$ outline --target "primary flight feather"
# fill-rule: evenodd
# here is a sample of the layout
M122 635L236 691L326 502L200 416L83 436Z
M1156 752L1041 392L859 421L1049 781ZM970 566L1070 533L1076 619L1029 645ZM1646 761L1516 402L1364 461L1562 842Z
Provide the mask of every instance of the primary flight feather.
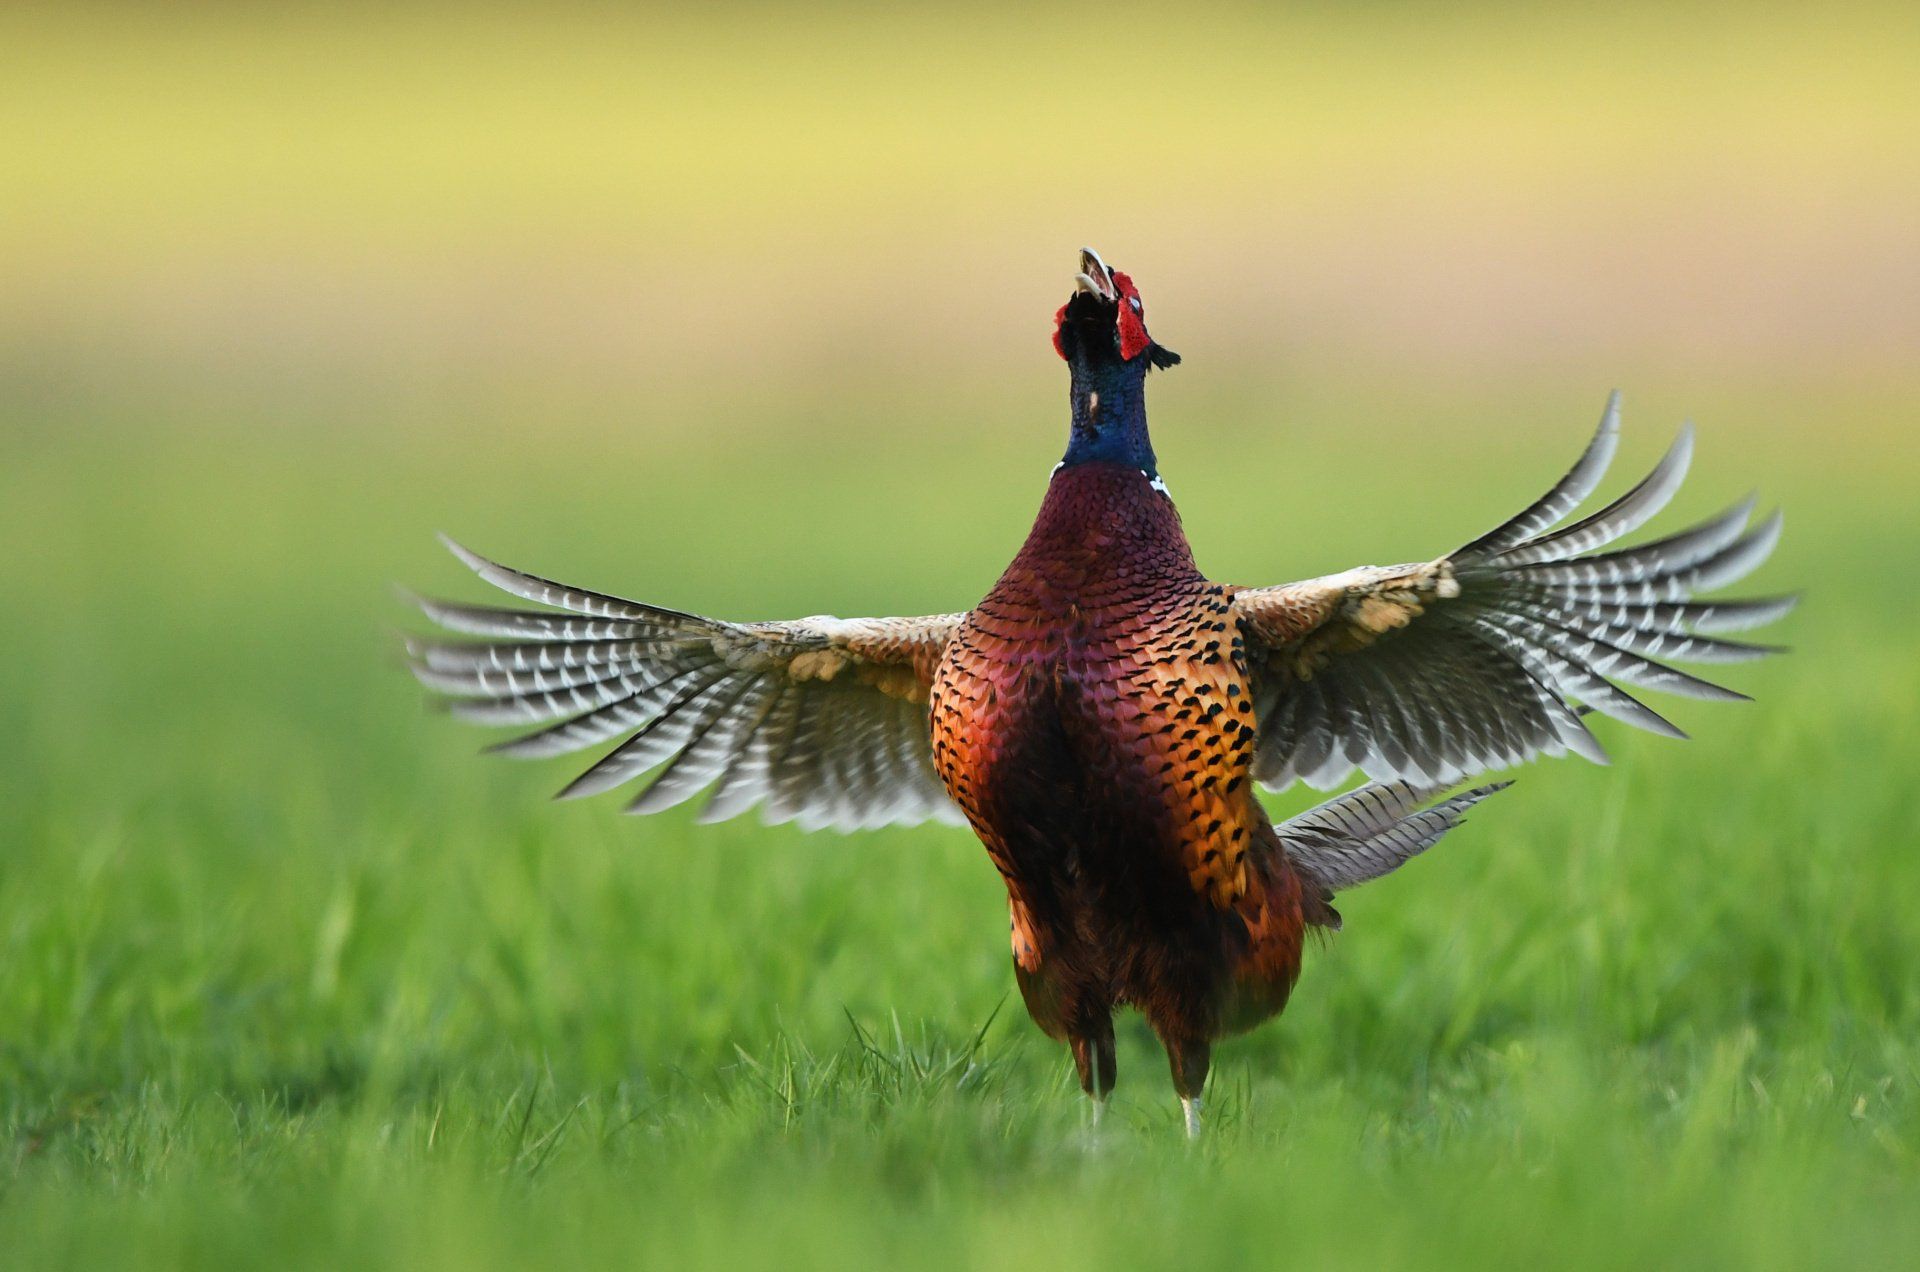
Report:
M1688 429L1644 480L1592 515L1561 525L1598 487L1619 441L1617 394L1580 459L1543 497L1490 532L1439 558L1256 589L1212 583L1198 571L1152 450L1143 398L1147 373L1180 360L1150 338L1135 284L1088 249L1055 321L1054 346L1070 369L1071 436L1027 541L994 588L971 611L924 617L725 622L557 583L447 545L483 580L544 610L418 602L440 628L479 639L410 641L413 672L464 720L530 729L493 749L521 757L555 756L613 743L562 794L593 795L649 777L627 808L655 812L706 793L703 821L760 808L767 820L848 829L940 819L971 824L1007 886L1016 977L1034 1021L1069 1046L1097 1116L1114 1082L1113 1009L1138 1007L1165 1045L1191 1134L1214 1040L1279 1013L1297 980L1306 928L1339 926L1333 895L1389 872L1439 839L1498 784L1429 802L1462 779L1548 753L1607 758L1587 722L1593 712L1670 737L1683 735L1634 691L1729 699L1742 696L1667 664L1744 662L1774 648L1725 638L1784 615L1794 598L1699 599L1757 568L1780 537L1778 512L1751 525L1752 500L1689 529L1624 549L1609 546L1654 518L1681 485L1693 450ZM1371 781L1275 827L1253 787L1338 786L1358 770Z

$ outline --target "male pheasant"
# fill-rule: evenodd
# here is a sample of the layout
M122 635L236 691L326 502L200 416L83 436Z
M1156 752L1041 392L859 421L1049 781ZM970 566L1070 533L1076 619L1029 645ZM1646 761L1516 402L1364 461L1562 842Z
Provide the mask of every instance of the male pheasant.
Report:
M415 674L471 722L543 726L495 748L512 756L551 756L620 740L561 794L590 795L658 771L627 808L652 813L712 788L702 819L725 819L759 804L767 821L850 828L963 817L983 842L1008 891L1015 975L1033 1020L1069 1047L1096 1119L1114 1083L1113 1009L1139 1008L1165 1046L1189 1134L1196 1133L1212 1042L1279 1013L1296 983L1306 928L1339 926L1333 894L1390 871L1437 840L1496 785L1427 803L1461 778L1546 753L1606 757L1584 718L1590 710L1673 738L1683 734L1620 685L1722 700L1742 696L1654 660L1736 662L1771 651L1721 637L1780 617L1795 599L1696 600L1763 562L1781 532L1777 513L1749 529L1750 500L1694 528L1631 548L1596 551L1647 522L1677 490L1691 455L1687 430L1643 481L1597 512L1554 530L1595 489L1617 445L1617 394L1580 461L1536 503L1461 549L1422 563L1361 569L1271 588L1212 583L1198 571L1150 443L1143 397L1148 371L1180 360L1149 337L1139 290L1089 249L1055 322L1054 345L1070 369L1071 435L1027 541L992 591L969 612L927 617L729 623L547 581L448 546L486 582L551 610L495 609L423 599L423 611L440 626L484 640L412 642ZM1357 769L1373 781L1275 827L1254 787L1337 786Z

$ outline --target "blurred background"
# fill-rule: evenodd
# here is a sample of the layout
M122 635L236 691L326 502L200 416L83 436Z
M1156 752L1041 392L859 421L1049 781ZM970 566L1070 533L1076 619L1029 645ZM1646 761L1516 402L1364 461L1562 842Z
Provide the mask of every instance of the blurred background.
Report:
M1350 929L1284 1026L1239 1045L1226 1072L1343 1083L1367 1054L1386 1099L1528 1036L1529 1023L1578 1021L1592 1047L1647 1046L1647 1092L1685 1090L1695 1047L1715 1074L1795 1038L1879 1074L1912 1163L1913 927L1912 810L1888 775L1915 762L1920 548L1920 9L1909 3L1544 6L1473 4L976 6L932 16L898 7L3 6L0 18L0 783L0 1103L29 1128L109 1091L305 1092L314 1109L398 1098L428 1146L433 1084L472 1078L479 1126L539 1067L587 1090L676 1066L702 1074L785 1028L817 1042L845 1032L844 1009L973 1028L1008 988L998 884L965 834L930 829L835 837L619 818L616 801L547 806L571 771L474 759L474 736L428 714L394 654L395 582L472 599L482 592L432 541L439 529L502 561L584 585L729 618L953 611L983 594L1022 538L1065 436L1065 376L1047 337L1083 242L1138 280L1155 336L1187 360L1151 383L1157 450L1205 571L1250 585L1442 553L1515 511L1573 460L1613 387L1627 400L1619 491L1691 417L1701 428L1694 477L1665 527L1758 488L1789 511L1786 542L1753 589L1810 591L1784 632L1796 656L1728 674L1759 706L1662 703L1701 740L1686 747L1606 731L1619 765L1536 768L1496 815L1505 830L1346 904ZM1051 1081L1059 1058L1019 1026L1006 1045ZM1124 1058L1150 1103L1158 1060ZM1458 916L1491 891L1501 913L1464 926Z
M1651 461L1684 417L1701 425L1700 467L1680 510L1715 508L1755 484L1792 510L1781 580L1820 587L1827 622L1866 621L1853 585L1873 590L1874 643L1911 645L1912 596L1880 582L1916 560L1910 490L1920 466L1920 16L1911 5L1656 5L1589 10L1410 4L1049 9L977 6L960 19L870 5L801 13L782 6L306 9L7 6L0 18L0 526L9 544L0 577L36 618L7 625L33 675L1 696L34 738L58 737L91 703L191 750L254 697L148 697L254 657L258 705L292 728L284 693L407 697L384 663L389 581L453 586L434 529L525 567L726 617L955 610L982 593L1020 539L1063 438L1064 379L1046 339L1079 245L1091 243L1141 282L1156 336L1188 359L1154 384L1157 444L1206 570L1252 584L1443 551L1519 504L1575 453L1610 388L1627 394L1625 467ZM270 661L276 630L302 639Z
M1091 242L1140 278L1162 337L1191 360L1158 394L1169 471L1338 423L1354 463L1384 438L1421 437L1451 482L1494 451L1484 430L1519 427L1502 403L1526 399L1553 455L1572 446L1609 387L1625 388L1635 429L1663 435L1683 411L1700 417L1709 458L1817 437L1822 456L1906 448L1920 336L1919 20L1910 6L1652 6L1569 13L1521 5L1412 5L1062 9L1043 15L984 5L957 22L876 5L821 14L754 5L506 11L9 6L0 20L0 159L7 189L0 231L0 402L9 451L45 462L82 434L88 459L219 445L384 464L419 448L444 448L451 463L595 454L593 482L623 471L635 495L660 485L661 466L791 445L846 466L907 463L956 500L1039 472L1057 442L1059 373L1046 354L1046 327L1075 248ZM516 509L471 498L431 509L481 538ZM751 486L714 506L711 523L781 496ZM148 499L101 476L85 503ZM210 524L253 518L217 499L193 507Z
M744 614L960 607L992 580L1060 444L1062 379L1045 337L1077 247L1090 242L1140 280L1159 336L1189 362L1155 384L1159 444L1209 570L1250 581L1438 550L1508 504L1571 455L1610 387L1627 392L1630 461L1654 454L1683 415L1701 423L1704 487L1844 494L1850 552L1910 547L1868 539L1908 480L1920 391L1920 19L1910 5L1665 5L1568 12L1518 4L1364 6L972 8L963 20L855 5L825 15L780 7L457 9L9 6L0 17L0 436L11 581L42 599L89 584L99 606L146 580L215 607L314 600L343 634L373 625L378 580L433 581L429 529L449 529L495 555ZM1425 528L1409 542L1351 516L1311 525L1294 508L1346 482L1393 486ZM809 569L810 555L853 534L864 548L857 571ZM1427 464L1368 473L1412 444ZM1515 469L1513 484L1479 484L1494 462Z
M1920 338L1920 163L1913 132L1920 23L1910 6L1653 6L1577 14L1493 4L1339 6L1063 9L1045 16L982 5L961 22L858 5L824 17L773 6L544 8L541 13L8 6L3 25L6 212L0 255L0 324L17 426L38 409L137 399L156 426L209 417L351 434L455 427L464 433L523 409L515 434L534 444L594 424L672 437L691 410L751 404L764 432L913 383L1042 412L1029 383L1057 380L1034 342L1061 291L1062 261L1087 240L1140 274L1162 325L1197 361L1195 393L1351 378L1434 400L1527 382L1598 398L1602 386L1742 383L1891 391L1909 373ZM975 428L1025 427L997 409Z

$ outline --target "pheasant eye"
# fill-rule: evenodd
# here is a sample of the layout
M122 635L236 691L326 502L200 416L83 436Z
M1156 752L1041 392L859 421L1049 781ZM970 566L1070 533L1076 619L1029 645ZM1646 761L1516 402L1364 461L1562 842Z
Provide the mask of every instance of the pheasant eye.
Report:
M1136 297L1129 297L1129 305L1136 314L1143 312L1141 301Z

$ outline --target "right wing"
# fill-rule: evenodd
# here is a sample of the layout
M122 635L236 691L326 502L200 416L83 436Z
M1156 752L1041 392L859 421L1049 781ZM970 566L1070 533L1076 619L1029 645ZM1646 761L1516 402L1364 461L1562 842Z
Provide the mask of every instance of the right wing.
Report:
M1739 662L1773 652L1773 647L1721 639L1719 634L1759 626L1788 612L1795 597L1724 601L1699 596L1742 578L1767 558L1780 534L1778 512L1749 529L1751 499L1701 525L1636 546L1599 551L1656 515L1678 488L1692 451L1687 430L1650 475L1605 508L1553 530L1597 485L1618 442L1617 394L1581 460L1546 495L1498 528L1445 557L1419 564L1364 568L1278 587L1242 590L1233 599L1252 667L1259 734L1254 770L1259 781L1277 790L1299 780L1323 789L1337 785L1357 767L1371 778L1443 787L1475 773L1570 749L1602 763L1606 758L1576 704L1651 731L1677 737L1680 731L1620 685L1706 698L1744 697L1659 661Z
M487 638L479 641L408 640L412 672L429 688L448 697L452 715L479 724L544 726L490 749L511 756L545 758L623 739L560 793L563 798L599 793L659 769L626 810L642 814L677 805L712 786L701 820L722 820L761 804L767 821L849 829L926 821L962 822L932 767L928 691L945 644L964 616L842 619L824 616L784 622L728 623L579 589L503 567L448 541L447 546L481 578L503 590L562 612L487 608L419 598L424 614L447 630Z

